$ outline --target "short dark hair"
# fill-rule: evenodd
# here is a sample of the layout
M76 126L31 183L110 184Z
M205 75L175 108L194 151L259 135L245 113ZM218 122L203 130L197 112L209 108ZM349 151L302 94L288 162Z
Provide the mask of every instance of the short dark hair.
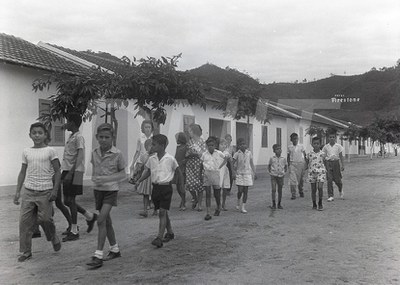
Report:
M207 146L210 142L211 142L215 143L213 144L217 146L217 143L218 139L216 137L212 136L210 136L206 141Z
M279 144L274 144L272 147L274 152L277 148L281 148L281 145Z
M29 130L29 134L31 132L33 128L42 128L47 135L49 134L48 130L44 124L40 122L36 122L32 124L31 125Z
M321 138L317 136L318 137L313 137L312 140L312 144L314 141L318 141L317 140L321 143L322 142Z
M158 143L159 144L164 146L164 148L166 148L168 144L168 139L165 135L161 134L157 134L152 137L152 140Z
M330 135L337 135L337 131L336 128L332 127L329 127L327 130L328 137Z
M141 124L141 132L144 133L144 125L149 124L151 126L152 132L154 129L153 124L151 120L145 119L147 120L144 120Z
M78 113L70 113L66 115L66 117L67 121L72 122L79 128L81 126L82 122L82 116Z
M238 138L237 140L237 144L238 146L243 143L246 143L246 140L243 138Z
M150 139L148 139L144 142L144 146L147 151L148 146L149 147L151 147L152 141L151 137Z
M290 136L290 140L295 139L293 138L298 137L298 134L296 133L292 133Z
M107 123L104 123L100 124L97 128L97 134L102 131L110 131L113 137L114 135L114 130L111 124Z
M200 136L202 135L202 129L200 125L196 124L191 124L189 127L195 135Z

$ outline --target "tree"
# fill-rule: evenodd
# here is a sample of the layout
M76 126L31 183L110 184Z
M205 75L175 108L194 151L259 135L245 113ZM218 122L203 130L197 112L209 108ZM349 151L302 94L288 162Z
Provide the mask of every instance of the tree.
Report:
M98 112L98 108L104 104L105 120L109 115L114 128L119 126L114 112L122 107L127 107L134 99L135 110L143 110L150 115L152 120L161 124L165 123L166 115L165 107L180 103L183 98L189 104L199 104L205 108L205 101L200 82L187 72L176 71L177 63L181 55L170 57L158 59L151 57L131 61L126 56L122 58L124 68L117 74L102 70L100 67L88 69L86 73L72 76L56 73L49 75L44 79L38 79L33 82L33 90L38 91L48 87L55 82L57 93L49 98L52 101L49 114L40 117L49 125L51 121L63 118L70 112L77 112L82 115L84 120L91 120Z

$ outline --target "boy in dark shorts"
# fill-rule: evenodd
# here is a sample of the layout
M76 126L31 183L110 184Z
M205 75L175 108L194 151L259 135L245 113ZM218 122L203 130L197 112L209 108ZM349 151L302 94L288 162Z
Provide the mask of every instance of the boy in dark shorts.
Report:
M64 200L64 204L69 207L71 215L72 225L62 234L66 235L62 240L63 242L72 241L79 239L79 232L77 224L77 214L78 212L85 216L88 226L87 232L90 233L98 216L86 210L77 203L76 202L76 196L83 194L83 183L85 146L84 137L79 133L79 128L82 122L82 117L76 113L70 113L67 118L67 122L64 127L72 133L65 145L63 158L61 166L62 172L61 180L62 180Z
M161 134L153 135L151 153L154 153L148 160L145 166L145 169L142 175L136 183L137 185L150 176L153 185L152 196L152 200L155 206L155 210L159 210L159 232L157 237L152 242L152 244L159 248L163 246L163 242L168 242L175 238L172 228L168 213L170 207L173 190L171 184L175 174L178 175L179 179L183 179L182 173L179 168L176 159L165 151L168 141L167 137ZM167 232L164 237L165 228Z
M103 264L103 250L106 238L108 239L110 245L110 249L105 261L113 259L121 256L119 248L117 244L110 214L113 206L117 206L117 197L119 189L119 182L126 179L125 169L126 165L121 151L113 146L114 130L110 124L104 123L97 128L96 138L100 146L92 151L92 155L91 162L93 166L92 180L94 184L94 193L96 208L99 212L97 220L98 230L98 238L97 249L91 259L87 264L91 269L100 268Z

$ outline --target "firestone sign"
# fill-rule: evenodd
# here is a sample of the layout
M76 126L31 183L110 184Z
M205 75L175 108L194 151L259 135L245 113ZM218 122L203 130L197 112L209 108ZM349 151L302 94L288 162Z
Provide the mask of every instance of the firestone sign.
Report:
M360 101L360 98L354 97L347 97L343 94L335 94L334 97L331 98L332 103L355 103Z

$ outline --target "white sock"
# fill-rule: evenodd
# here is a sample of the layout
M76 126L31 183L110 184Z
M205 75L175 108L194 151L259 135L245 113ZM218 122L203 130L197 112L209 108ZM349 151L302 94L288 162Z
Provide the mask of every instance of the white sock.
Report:
M110 252L118 253L120 251L119 248L118 244L116 243L115 245L111 245L110 248Z
M103 259L103 251L101 250L96 250L94 254L94 256L100 259Z
M242 206L242 210L245 210L245 207L246 203L243 203Z
M71 231L73 234L77 234L78 233L78 229L77 224L72 224L71 227Z
M84 214L85 217L87 221L91 221L92 220L94 215L92 215L94 214L88 211L87 210Z

